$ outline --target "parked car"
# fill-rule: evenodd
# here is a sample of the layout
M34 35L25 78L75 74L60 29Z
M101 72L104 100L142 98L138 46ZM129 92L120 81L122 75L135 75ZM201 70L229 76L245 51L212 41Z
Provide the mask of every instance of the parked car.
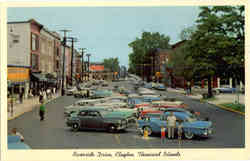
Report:
M228 86L223 86L225 87L217 88L213 88L215 89L211 90L217 94L222 93L236 93L236 88L231 88Z
M166 89L165 85L161 84L156 84L154 87L154 89L159 90L165 91Z
M74 131L78 131L80 129L85 129L102 130L106 130L110 132L113 132L121 130L125 130L128 126L126 119L126 117L121 115L118 115L115 113L107 111L89 108L87 109L82 109L77 112L73 113L67 120L66 122L67 126L71 127Z
M94 99L98 98L102 98L109 97L112 95L112 91L110 90L97 90L93 91L93 92L90 96L90 98Z
M172 108L170 107L174 108L172 107L179 108L185 108L188 106L181 101L177 101L173 102L169 101L155 101L153 102L152 103L152 107L157 108Z
M182 121L182 124L183 128L182 128L184 136L188 139L192 139L195 136L209 137L212 133L212 122L210 121L201 121L196 118L196 117L188 115L187 113L183 112L173 112L175 116L177 119L176 125L178 126L179 122L177 121ZM166 112L159 118L152 118L145 120L138 120L139 128L139 129L143 134L146 129L148 131L148 135L150 135L154 133L160 133L161 129L161 126L167 127L167 116L171 115L170 114L170 112ZM176 131L174 132L177 132L177 128Z
M159 96L155 95L143 95L142 98L143 96L143 101L145 102L149 102L152 103L150 102L160 101L161 99Z
M20 136L14 135L8 135L8 149L13 149L17 150L20 149L18 150L27 149L31 149L31 147L25 143L21 141L21 140Z
M65 91L66 95L73 95L74 91L77 91L77 88L75 87L71 88L70 88Z

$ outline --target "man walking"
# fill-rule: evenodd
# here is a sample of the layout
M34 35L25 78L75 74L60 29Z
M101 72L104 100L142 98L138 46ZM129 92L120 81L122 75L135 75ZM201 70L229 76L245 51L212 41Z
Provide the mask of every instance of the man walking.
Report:
M174 138L174 134L176 125L176 117L175 117L173 112L170 112L170 114L167 118L168 133L168 138L171 139L169 138Z
M42 100L40 107L39 116L40 114L40 121L43 121L44 120L45 108L44 102Z

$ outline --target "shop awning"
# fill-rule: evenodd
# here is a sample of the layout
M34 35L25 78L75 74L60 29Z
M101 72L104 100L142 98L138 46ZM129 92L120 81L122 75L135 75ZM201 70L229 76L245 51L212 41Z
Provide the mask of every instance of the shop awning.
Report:
M38 73L33 73L31 74L33 77L34 78L38 81L47 81L47 77L46 79L45 75Z

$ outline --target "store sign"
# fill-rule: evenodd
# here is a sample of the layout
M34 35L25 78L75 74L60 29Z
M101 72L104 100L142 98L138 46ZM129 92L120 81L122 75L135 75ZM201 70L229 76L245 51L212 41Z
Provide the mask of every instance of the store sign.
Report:
M10 81L16 82L17 81L28 81L29 79L29 70L28 68L12 67L8 67L8 74L7 79Z

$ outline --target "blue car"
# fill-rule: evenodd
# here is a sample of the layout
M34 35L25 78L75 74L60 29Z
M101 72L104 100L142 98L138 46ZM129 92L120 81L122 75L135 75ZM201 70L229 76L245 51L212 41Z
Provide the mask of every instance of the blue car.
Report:
M143 96L143 102L148 102L159 101L162 99L159 97L145 96Z
M187 139L191 139L195 136L209 137L212 133L212 122L210 121L203 121L199 120L195 117L190 115L185 112L173 112L177 120L176 122L176 126L178 127L179 121L182 121L182 130L184 135ZM138 120L139 127L139 131L141 131L141 133L144 133L146 129L148 131L148 135L150 135L154 133L159 134L161 130L161 126L167 127L167 116L171 115L170 114L170 112L165 112L160 118L156 118L158 117L142 120ZM176 129L176 134L177 132L177 128Z
M30 146L29 146L23 142L21 142L21 140L20 136L12 135L14 136L10 135L8 137L8 149L16 149L14 150L21 149L31 149Z
M153 88L157 90L161 90L165 91L166 89L166 87L162 84L158 84Z

